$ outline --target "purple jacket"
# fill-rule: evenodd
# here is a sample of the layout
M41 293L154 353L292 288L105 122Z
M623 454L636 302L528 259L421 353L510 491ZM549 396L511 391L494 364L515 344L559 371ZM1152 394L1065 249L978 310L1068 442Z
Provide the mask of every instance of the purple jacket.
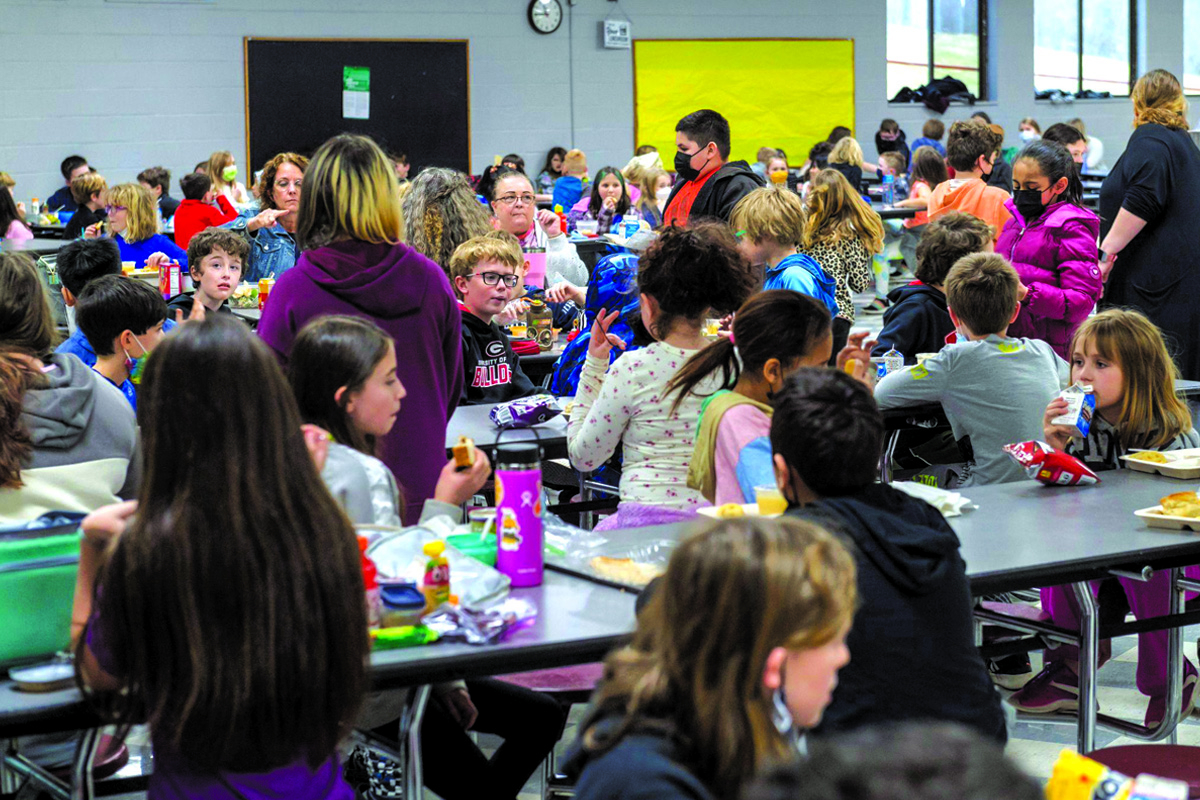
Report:
M425 500L432 497L439 475L447 460L445 441L447 423L461 397L463 384L461 314L445 272L435 263L405 245L373 244L349 240L302 253L294 269L284 272L273 289L257 329L261 338L278 354L284 366L299 329L318 316L340 314L371 319L395 340L398 376L407 392L392 430L379 442L380 457L397 477L405 501L405 524L415 524Z
M994 250L1010 261L1029 290L1017 319L1008 329L1008 336L1042 339L1050 344L1058 355L1068 360L1070 342L1075 330L1092 311L1102 292L1102 283L1098 266L1099 217L1091 211L1067 202L1059 202L1048 208L1040 218L1026 222L1011 199L1004 205L1012 214L999 237Z

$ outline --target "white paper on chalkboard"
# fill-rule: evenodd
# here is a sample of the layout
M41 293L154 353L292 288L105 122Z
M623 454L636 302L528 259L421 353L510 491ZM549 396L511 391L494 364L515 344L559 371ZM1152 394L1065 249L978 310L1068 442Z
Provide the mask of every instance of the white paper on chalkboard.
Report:
M370 79L370 68L345 66L343 70L343 118L350 119L369 119L370 113L370 97L369 93Z
M369 92L352 91L343 91L343 117L349 119L369 119L370 115L370 96Z

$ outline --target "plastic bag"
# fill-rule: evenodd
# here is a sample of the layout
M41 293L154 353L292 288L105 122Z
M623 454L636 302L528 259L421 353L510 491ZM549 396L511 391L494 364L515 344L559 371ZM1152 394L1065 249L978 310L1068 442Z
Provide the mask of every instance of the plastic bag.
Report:
M420 585L428 557L422 552L425 544L439 539L445 541L442 535L423 527L415 527L383 535L367 549L367 555L375 562L381 583L400 581ZM461 605L475 609L491 605L505 598L511 590L510 577L448 545L443 553L449 562L451 577L451 593L457 596Z
M501 429L516 428L526 428L546 422L561 414L563 409L556 398L549 394L540 394L521 398L497 405L490 410L489 417L494 424Z
M538 613L535 605L527 600L510 597L502 602L485 609L471 609L447 604L443 605L427 616L424 621L427 627L438 634L442 640L461 641L475 645L491 644L499 641L513 631L532 623Z

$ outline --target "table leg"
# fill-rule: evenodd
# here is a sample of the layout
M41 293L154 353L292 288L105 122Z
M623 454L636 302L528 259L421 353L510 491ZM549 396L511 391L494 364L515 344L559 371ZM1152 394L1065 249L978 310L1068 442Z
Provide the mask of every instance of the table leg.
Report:
M101 735L101 728L93 728L83 732L78 747L72 773L71 800L91 800L94 796L93 766Z
M405 766L404 773L405 797L415 800L423 797L423 775L420 744L420 731L423 718L431 692L431 686L425 685L412 689L409 705L401 721L402 731L407 730L404 742Z
M1099 623L1096 601L1088 582L1073 583L1073 589L1080 608L1079 689L1078 732L1077 749L1080 754L1086 754L1094 749L1097 710L1096 699L1096 679L1099 638Z

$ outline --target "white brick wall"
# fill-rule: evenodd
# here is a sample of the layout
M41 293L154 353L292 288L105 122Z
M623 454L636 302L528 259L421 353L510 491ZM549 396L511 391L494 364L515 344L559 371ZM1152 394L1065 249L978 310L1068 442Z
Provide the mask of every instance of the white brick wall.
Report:
M113 183L131 180L145 166L163 164L177 177L218 148L234 151L245 178L242 36L469 38L470 44L473 170L482 169L497 155L516 150L536 172L550 145L582 146L592 168L626 162L633 146L632 67L629 52L601 49L598 23L617 6L606 0L577 0L559 31L547 37L534 33L526 23L525 0L224 0L192 4L115 3L104 0L0 0L0 168L15 175L19 197L45 196L62 184L57 163L70 152L82 152ZM633 21L634 38L777 37L856 39L857 135L869 153L879 118L897 118L913 140L930 113L919 107L888 105L885 95L885 0L651 0L622 0L620 7ZM1131 114L1128 100L1094 101L1059 107L1032 101L1032 0L992 0L992 99L980 106L1014 135L1018 119L1030 114L1046 125L1080 115L1103 141L1111 164L1129 136ZM1142 68L1158 66L1181 72L1182 0L1153 0L1142 21ZM967 116L970 110L954 107L942 118L947 122ZM570 51L573 55L574 112L571 105Z

